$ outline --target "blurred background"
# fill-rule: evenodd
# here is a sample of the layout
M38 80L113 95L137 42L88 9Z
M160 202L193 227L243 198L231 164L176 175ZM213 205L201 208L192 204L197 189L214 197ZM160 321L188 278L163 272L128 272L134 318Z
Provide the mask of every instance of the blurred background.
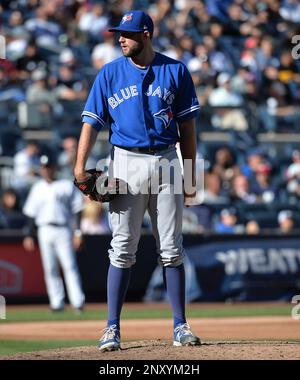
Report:
M0 33L6 40L6 59L0 59L0 294L8 295L13 302L26 298L43 299L45 292L28 274L35 266L41 270L36 254L26 261L21 242L26 220L21 210L31 186L39 179L39 156L51 151L55 153L59 167L59 178L71 178L81 126L80 115L93 80L102 66L121 55L115 35L107 31L109 26L118 24L124 12L133 9L144 9L153 19L155 26L153 43L156 50L185 63L192 74L201 108L197 121L198 158L204 160L204 199L202 204L185 209L183 224L187 254L188 280L188 300L287 299L300 291L300 207L300 61L293 38L300 34L300 2L296 0L159 0L155 1L133 0L90 1L78 0L0 0ZM85 244L78 258L84 286L88 299L104 300L105 288L97 268L105 271L107 263L106 252L110 238L106 207L86 202L81 225L85 238ZM136 283L131 284L129 298L148 301L165 299L159 271L155 276L156 257L154 241L146 235L152 232L147 214L144 221ZM109 156L108 128L100 132L88 164L92 168L98 160Z

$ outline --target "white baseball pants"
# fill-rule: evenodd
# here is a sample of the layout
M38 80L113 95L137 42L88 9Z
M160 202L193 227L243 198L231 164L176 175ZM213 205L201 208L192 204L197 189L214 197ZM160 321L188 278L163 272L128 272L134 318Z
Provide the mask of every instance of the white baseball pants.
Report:
M60 274L59 263L62 269L70 302L74 308L79 308L84 304L85 298L82 290L80 277L73 247L72 236L72 231L67 227L43 226L38 228L38 239L40 248L45 280L51 308L63 308L65 295L63 281Z
M182 263L184 252L182 245L182 219L183 207L182 178L181 168L175 147L159 152L154 155L137 153L115 147L110 168L110 176L119 178L128 183L131 192L119 195L110 202L110 222L113 236L109 253L110 262L116 267L127 268L133 265L136 260L136 253L140 237L143 218L147 208L151 219L153 232L156 242L159 264L163 266L177 266ZM171 162L171 171L167 168ZM158 168L163 166L164 170Z

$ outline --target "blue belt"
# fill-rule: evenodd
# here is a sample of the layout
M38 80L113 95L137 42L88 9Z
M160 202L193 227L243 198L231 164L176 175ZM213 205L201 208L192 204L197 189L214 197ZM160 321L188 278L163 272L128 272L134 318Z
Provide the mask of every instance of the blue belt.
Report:
M117 147L126 150L138 153L149 154L155 154L161 151L169 149L176 146L174 145L176 144L172 144L170 145L161 145L153 147L127 147L115 145Z

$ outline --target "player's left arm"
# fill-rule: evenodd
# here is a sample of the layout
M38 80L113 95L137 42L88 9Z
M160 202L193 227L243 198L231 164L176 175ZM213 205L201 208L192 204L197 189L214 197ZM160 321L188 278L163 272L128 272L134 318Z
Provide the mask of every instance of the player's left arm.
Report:
M184 190L185 200L188 198L194 198L196 194L196 152L197 148L196 125L195 118L191 118L178 123L179 127L180 137L180 149L183 161L184 175ZM191 170L188 170L189 166Z

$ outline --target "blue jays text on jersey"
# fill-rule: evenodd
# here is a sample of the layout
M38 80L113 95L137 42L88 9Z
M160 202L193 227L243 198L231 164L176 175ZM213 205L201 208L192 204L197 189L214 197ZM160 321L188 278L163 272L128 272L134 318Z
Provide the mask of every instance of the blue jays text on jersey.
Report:
M177 123L195 117L199 106L191 76L184 64L156 52L155 58L146 69L141 69L132 63L131 58L122 57L104 66L97 75L82 114L83 122L87 122L99 131L107 122L110 127L110 142L114 145L129 147L150 147L173 144L179 139Z

